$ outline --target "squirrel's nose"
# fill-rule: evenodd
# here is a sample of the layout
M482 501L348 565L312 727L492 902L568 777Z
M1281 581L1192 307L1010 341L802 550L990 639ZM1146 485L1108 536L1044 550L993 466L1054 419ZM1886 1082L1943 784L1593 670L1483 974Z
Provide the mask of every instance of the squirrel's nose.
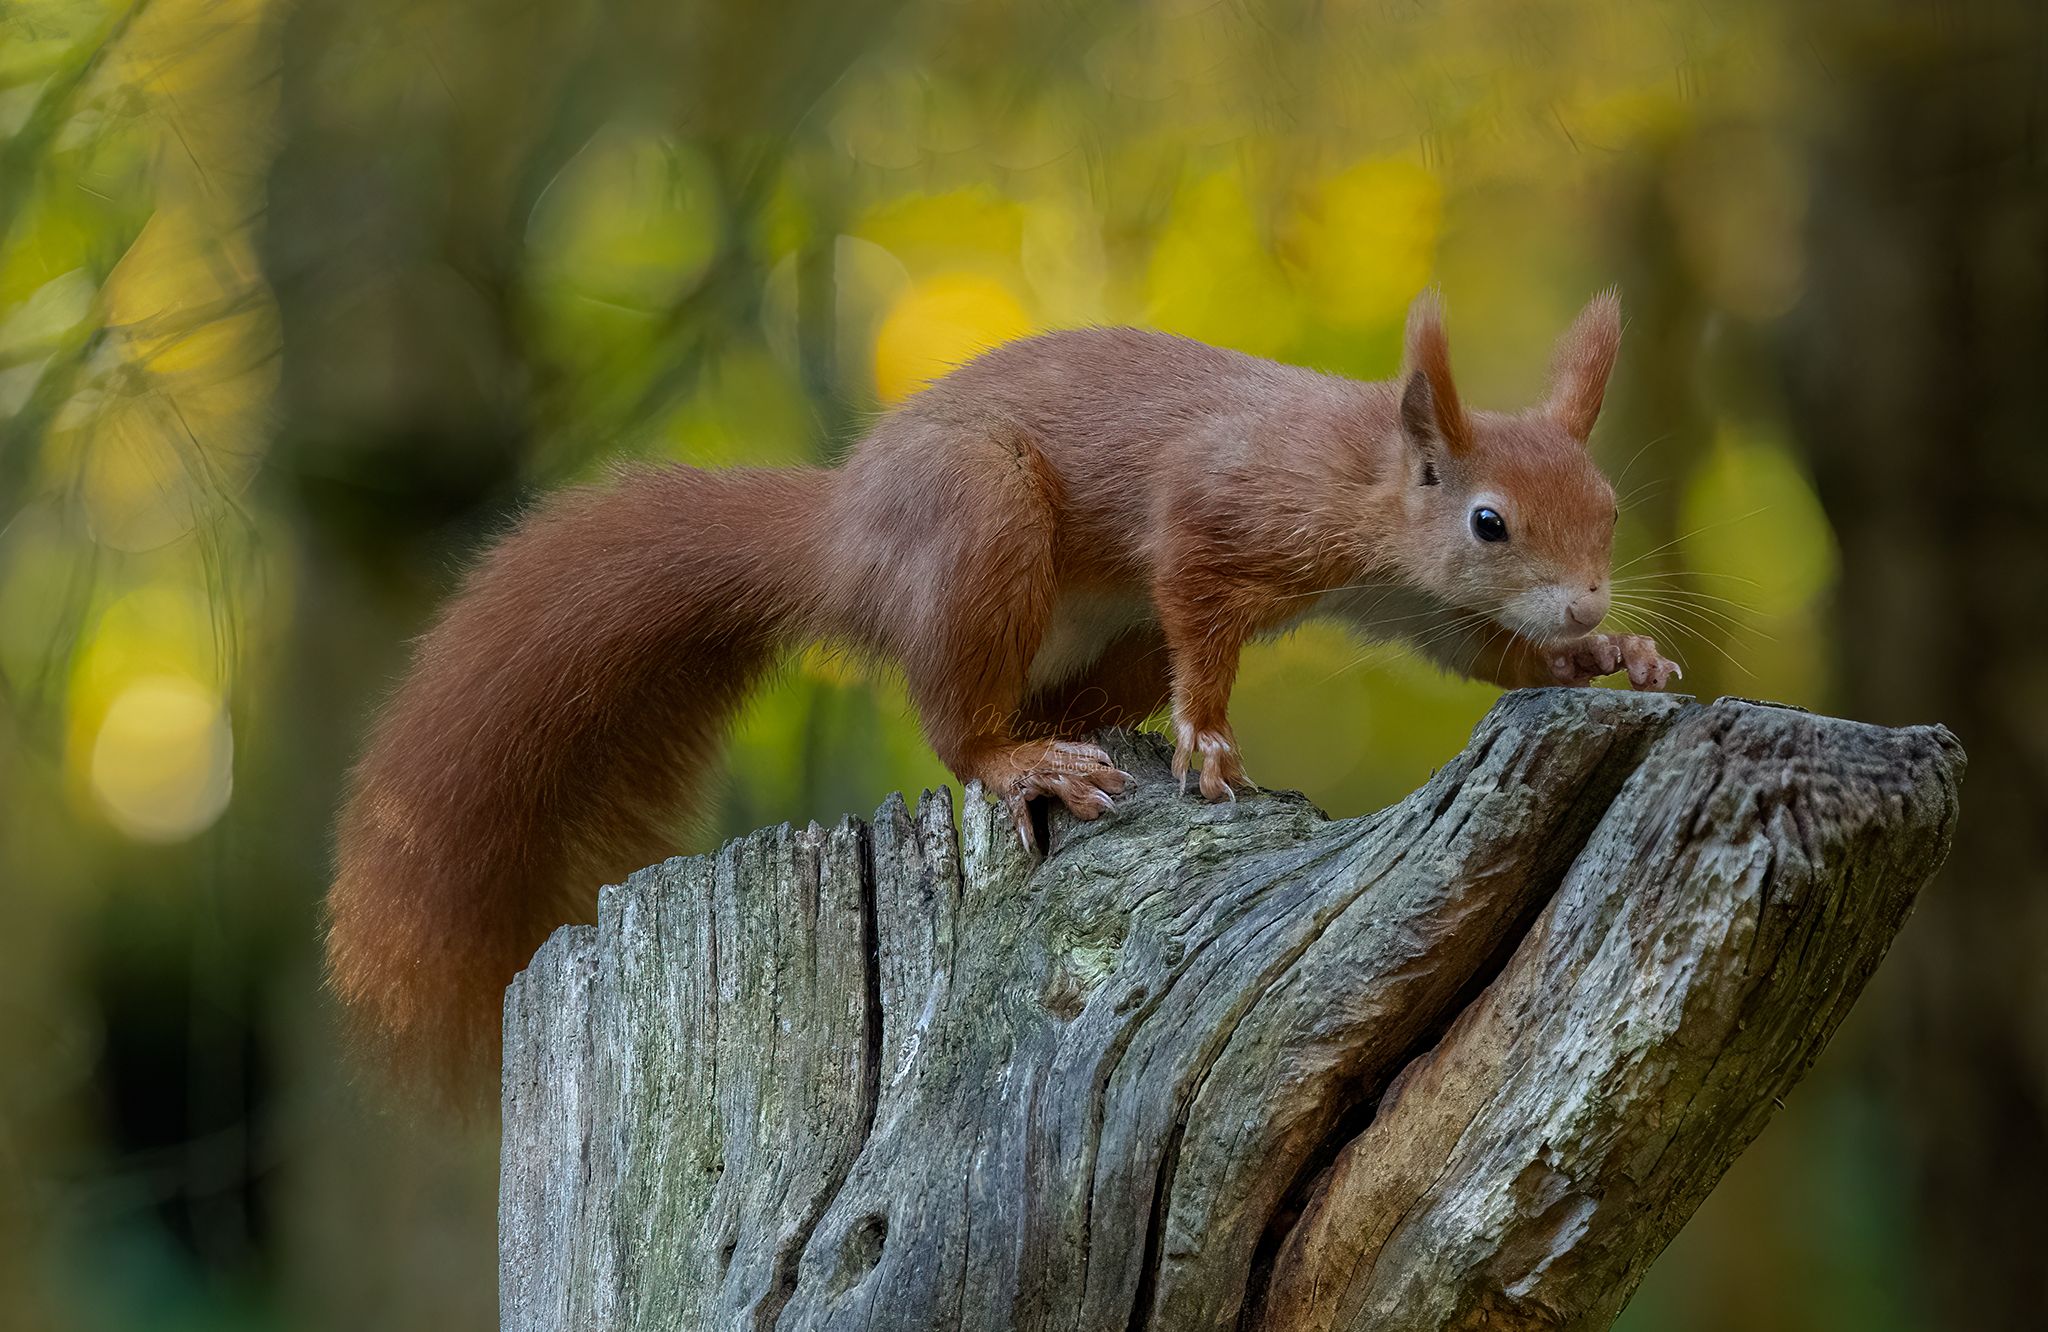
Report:
M1572 600L1568 607L1568 616L1575 626L1590 631L1602 621L1608 609L1608 597L1603 588L1596 584Z

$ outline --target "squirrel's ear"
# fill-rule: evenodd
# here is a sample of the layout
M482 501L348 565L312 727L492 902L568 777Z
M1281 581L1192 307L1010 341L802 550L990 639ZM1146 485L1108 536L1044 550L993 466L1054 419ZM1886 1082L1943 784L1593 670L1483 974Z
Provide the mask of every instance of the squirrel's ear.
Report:
M1621 313L1618 292L1611 287L1591 300L1560 340L1553 356L1550 393L1544 411L1575 440L1587 441L1600 412L1621 339Z
M1405 335L1404 382L1401 404L1402 426L1411 440L1426 450L1440 449L1454 457L1468 451L1473 437L1452 377L1440 301L1434 289L1425 291L1410 307Z
M1403 433L1420 457L1423 485L1436 485L1439 479L1438 464L1447 450L1436 422L1435 397L1428 378L1421 370L1408 372L1400 402L1400 417Z

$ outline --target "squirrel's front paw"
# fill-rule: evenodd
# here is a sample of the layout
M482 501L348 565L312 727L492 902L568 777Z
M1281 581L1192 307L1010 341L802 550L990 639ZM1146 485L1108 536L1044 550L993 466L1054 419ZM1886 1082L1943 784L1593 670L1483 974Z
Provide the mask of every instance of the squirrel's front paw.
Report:
M1177 720L1175 724L1176 746L1170 770L1184 792L1196 758L1201 760L1199 787L1205 798L1212 802L1236 799L1235 786L1252 786L1244 772L1233 734L1227 724L1202 729L1188 722Z
M1682 671L1678 664L1662 656L1656 642L1647 636L1628 634L1596 634L1566 645L1551 654L1549 663L1553 677L1560 684L1576 686L1626 669L1632 689L1640 691L1662 691L1673 678L1682 678Z

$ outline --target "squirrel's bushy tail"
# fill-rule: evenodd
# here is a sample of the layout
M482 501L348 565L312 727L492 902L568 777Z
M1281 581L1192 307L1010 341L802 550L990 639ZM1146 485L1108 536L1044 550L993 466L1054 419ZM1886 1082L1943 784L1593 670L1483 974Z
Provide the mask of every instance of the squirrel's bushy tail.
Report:
M808 635L821 580L816 533L834 474L820 470L643 469L623 473L608 487L570 491L547 502L484 558L421 641L402 685L383 711L353 779L339 829L337 874L328 898L327 962L330 981L375 1055L410 1080L459 1101L473 1094L497 1066L503 988L556 925L592 918L597 887L666 853L672 829L690 815L733 713L786 644Z

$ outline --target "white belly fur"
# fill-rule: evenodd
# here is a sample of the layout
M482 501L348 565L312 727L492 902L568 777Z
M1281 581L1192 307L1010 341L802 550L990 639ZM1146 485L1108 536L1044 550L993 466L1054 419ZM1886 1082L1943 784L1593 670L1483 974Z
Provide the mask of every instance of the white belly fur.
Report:
M1124 633L1152 622L1156 617L1150 601L1142 597L1110 594L1077 594L1060 600L1027 672L1027 685L1033 691L1056 685L1079 676L1092 666L1109 644Z

